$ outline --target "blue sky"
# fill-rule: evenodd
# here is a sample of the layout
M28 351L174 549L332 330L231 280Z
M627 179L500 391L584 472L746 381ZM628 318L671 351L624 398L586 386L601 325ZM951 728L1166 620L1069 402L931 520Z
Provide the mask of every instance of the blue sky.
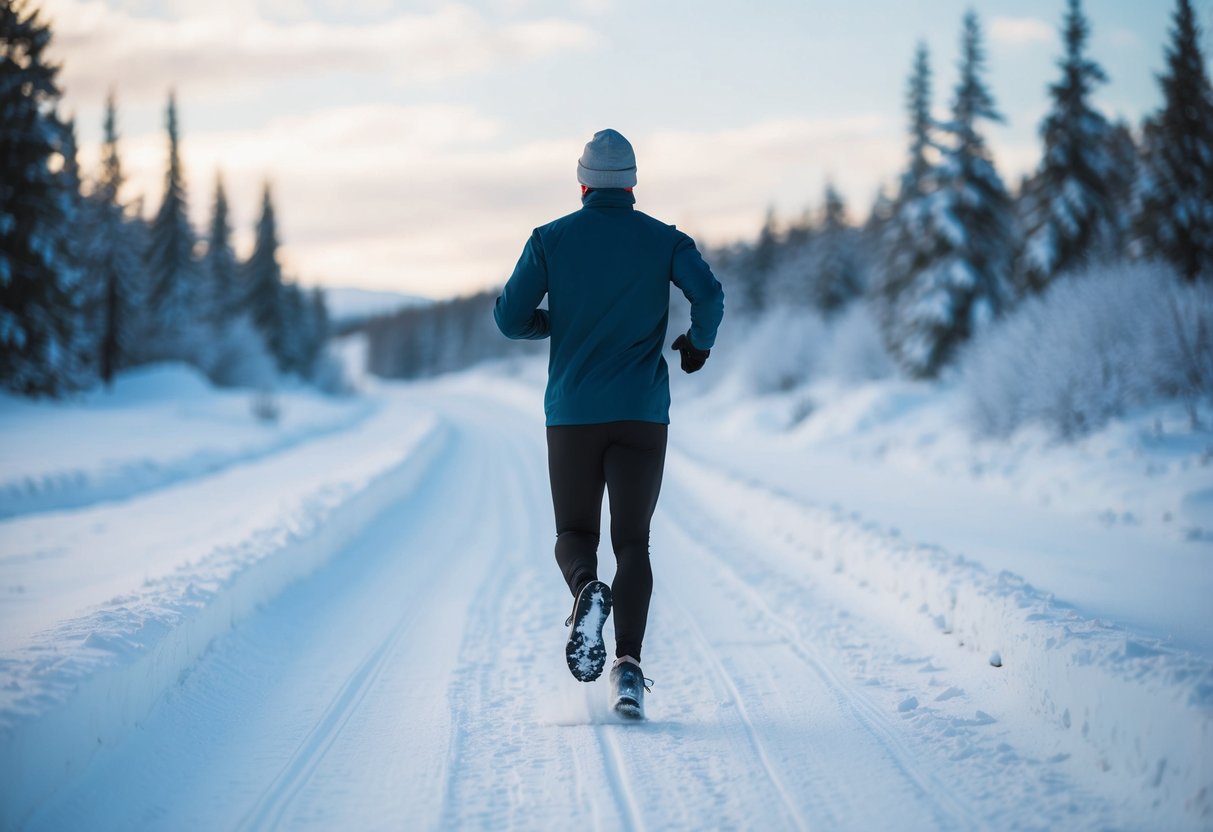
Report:
M857 219L865 214L878 188L896 177L904 152L904 87L915 43L925 39L931 52L937 109L942 116L951 97L961 15L971 4L979 14L988 46L989 82L1007 123L988 130L997 165L1009 184L1034 164L1038 154L1037 125L1047 106L1045 87L1054 78L1064 0L867 0L861 3L778 0L749 3L617 0L438 2L401 3L390 0L44 0L56 26L67 106L77 114L85 168L96 159L105 90L117 90L130 197L145 195L145 213L158 205L164 164L163 109L167 88L177 87L193 216L203 226L217 169L223 169L243 250L248 248L261 182L273 180L286 266L302 282L352 285L445 296L499 284L506 278L530 228L577 207L574 167L582 145L595 130L611 125L633 140L639 160L638 206L714 244L755 233L769 204L787 219L817 205L826 179L837 182ZM1173 4L1168 0L1084 0L1093 28L1091 52L1111 77L1095 99L1107 114L1136 122L1160 103L1156 81ZM1207 55L1213 52L1213 0L1196 0Z

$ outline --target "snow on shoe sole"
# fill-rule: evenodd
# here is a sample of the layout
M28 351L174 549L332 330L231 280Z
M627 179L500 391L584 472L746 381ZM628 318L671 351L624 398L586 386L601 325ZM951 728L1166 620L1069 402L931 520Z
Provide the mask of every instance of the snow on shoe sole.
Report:
M579 681L588 682L595 680L601 675L606 661L606 649L602 636L602 630L611 609L612 599L610 587L601 581L591 581L583 587L577 598L570 622L571 626L566 647L566 657L570 671Z
M615 702L613 709L616 714L624 719L635 720L639 721L645 719L642 706L636 702L630 699L622 698Z

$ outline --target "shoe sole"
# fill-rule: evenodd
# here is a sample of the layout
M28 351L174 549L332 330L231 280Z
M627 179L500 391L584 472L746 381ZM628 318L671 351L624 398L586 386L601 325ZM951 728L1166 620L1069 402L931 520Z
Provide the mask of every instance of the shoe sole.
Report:
M639 721L645 719L643 710L640 704L629 698L623 698L615 703L613 709L616 714L626 719Z
M611 587L600 581L592 581L586 585L578 596L566 646L566 658L570 672L578 681L587 682L596 680L601 674L606 662L606 648L601 634L612 605Z

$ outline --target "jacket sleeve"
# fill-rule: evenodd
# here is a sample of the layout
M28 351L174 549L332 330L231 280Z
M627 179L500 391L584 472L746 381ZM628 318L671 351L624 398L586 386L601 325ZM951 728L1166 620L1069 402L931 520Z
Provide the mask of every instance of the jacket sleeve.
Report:
M500 331L507 337L513 339L541 339L550 335L550 323L548 311L536 308L548 291L546 262L540 236L537 230L532 233L509 280L496 301L494 312L494 319Z
M711 349L714 345L718 328L723 318L724 296L722 287L697 249L693 240L685 234L680 232L672 260L671 280L680 289L691 304L691 325L689 336L694 347L705 350Z

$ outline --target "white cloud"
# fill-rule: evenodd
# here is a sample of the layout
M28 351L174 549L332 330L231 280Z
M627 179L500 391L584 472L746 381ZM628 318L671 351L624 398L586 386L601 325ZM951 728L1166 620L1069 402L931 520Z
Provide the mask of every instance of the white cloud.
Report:
M993 18L990 25L990 37L995 44L1011 47L1019 47L1053 43L1057 36L1053 26L1039 18L998 16Z
M54 46L65 62L60 79L73 99L98 100L114 85L128 98L161 97L166 86L176 86L192 94L226 92L274 80L330 71L348 71L381 74L398 82L434 81L483 71L567 49L582 49L593 42L593 34L584 24L549 17L497 26L471 7L449 3L430 13L402 14L377 22L332 24L313 21L276 22L261 15L250 0L215 0L173 20L108 6L105 0L47 0L46 10L54 24Z

